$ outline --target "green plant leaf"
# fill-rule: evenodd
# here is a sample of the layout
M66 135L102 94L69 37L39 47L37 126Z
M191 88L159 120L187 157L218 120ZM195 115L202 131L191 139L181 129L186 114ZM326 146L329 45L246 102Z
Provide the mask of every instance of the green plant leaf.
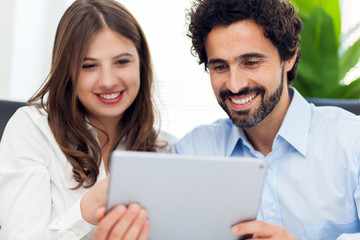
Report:
M341 18L339 0L291 0L290 2L295 6L298 11L300 17L304 22L304 19L309 18L312 12L316 7L321 6L330 17L332 18L333 22L334 31L335 33L337 46L339 46L339 43L341 31Z
M339 88L336 91L337 98L344 99L360 99L360 78L355 80L348 85L343 85Z
M338 75L338 64L337 45L332 20L330 16L326 14L322 7L316 7L311 13L308 19L303 20L304 22L304 28L302 33L302 37L300 41L301 49L301 59L298 68L298 76L293 85L296 88L305 96L310 97L330 97L330 94L339 86Z
M360 39L358 39L355 43L346 50L342 57L340 57L339 64L339 80L341 80L345 77L346 73L350 70L359 62L360 56Z
M299 64L297 77L293 84L304 96L313 97L338 98L346 99L350 98L355 99L360 99L360 79L357 79L348 85L342 85L340 82L345 76L347 72L353 68L359 60L360 56L360 40L358 40L340 56L340 43L339 45L340 38L341 22L339 0L290 0L295 7L304 24L304 28L300 42L301 46L300 51L302 56ZM326 12L325 16L321 11Z
M338 0L321 0L321 5L324 9L326 13L330 16L333 22L335 37L336 35L337 46L339 46L340 37L341 31L341 18L339 2Z

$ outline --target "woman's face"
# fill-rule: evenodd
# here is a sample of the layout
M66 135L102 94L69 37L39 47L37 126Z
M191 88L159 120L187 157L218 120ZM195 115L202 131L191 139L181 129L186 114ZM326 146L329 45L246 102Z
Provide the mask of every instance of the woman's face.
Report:
M104 29L98 33L90 40L85 53L79 76L76 92L77 97L86 109L87 116L90 122L94 124L99 121L105 124L109 124L120 121L125 111L134 101L138 93L140 86L140 66L138 53L133 42L114 31L109 29Z

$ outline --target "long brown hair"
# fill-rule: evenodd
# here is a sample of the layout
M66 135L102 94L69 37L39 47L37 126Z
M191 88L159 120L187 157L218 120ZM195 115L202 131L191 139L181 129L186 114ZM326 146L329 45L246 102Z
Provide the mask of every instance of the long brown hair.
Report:
M118 135L116 143L110 148L114 149L121 141L125 141L125 150L148 151L155 151L157 146L156 140L158 135L154 128L155 115L156 111L152 95L153 75L150 54L147 42L143 32L137 21L124 6L112 0L76 0L66 11L60 21L56 33L52 56L52 63L50 73L43 85L34 96L29 99L28 103L32 105L36 103L48 113L48 123L58 144L73 167L73 177L79 184L72 189L77 189L82 186L87 187L93 186L96 182L101 161L101 147L89 129L85 114L86 110L79 100L76 95L76 87L86 48L91 38L103 29L108 28L133 41L139 55L140 63L140 87L137 97L130 107L124 113L118 128Z

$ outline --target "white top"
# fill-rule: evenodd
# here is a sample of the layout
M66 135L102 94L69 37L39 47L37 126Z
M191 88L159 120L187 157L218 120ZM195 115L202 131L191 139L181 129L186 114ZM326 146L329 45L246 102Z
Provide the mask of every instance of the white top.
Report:
M91 239L96 228L82 219L80 209L80 199L88 190L82 187L76 190L69 190L77 185L72 174L72 167L59 147L48 124L47 113L42 114L34 107L27 106L19 109L9 121L4 132L0 145L0 239L15 240L38 239ZM172 139L171 135L161 132L158 138L169 141L168 147L158 150L162 152L171 152L172 144ZM102 162L99 171L98 182L107 176ZM90 130L97 136L96 131L89 126ZM124 145L117 148L124 149Z

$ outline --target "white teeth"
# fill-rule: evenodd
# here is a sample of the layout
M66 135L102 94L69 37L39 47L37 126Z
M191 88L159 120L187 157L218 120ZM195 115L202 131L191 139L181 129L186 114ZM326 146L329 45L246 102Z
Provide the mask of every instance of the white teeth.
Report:
M233 103L238 104L244 104L250 101L256 97L258 95L256 94L253 95L245 99L236 99L230 98Z
M111 100L116 98L120 96L120 93L114 93L110 94L99 94L100 97L104 99Z

